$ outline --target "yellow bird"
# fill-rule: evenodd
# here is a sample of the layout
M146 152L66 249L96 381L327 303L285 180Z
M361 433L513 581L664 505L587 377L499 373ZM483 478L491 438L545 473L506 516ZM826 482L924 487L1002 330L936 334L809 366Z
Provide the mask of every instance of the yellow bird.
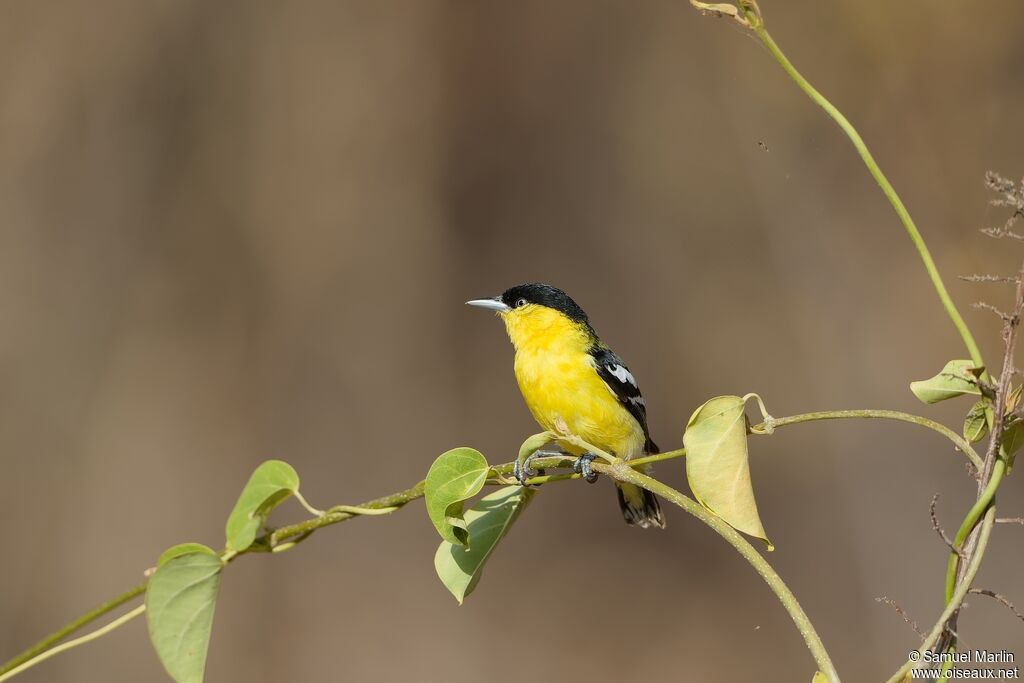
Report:
M560 425L589 443L620 458L628 459L659 452L648 431L645 403L635 379L624 363L597 335L584 311L562 290L545 284L531 283L513 287L493 298L471 300L466 304L496 311L502 319L515 350L514 371L528 409L543 429L555 431ZM656 497L648 491L630 484L615 482L621 509L627 523L645 528L653 526L665 528L665 521ZM589 481L596 479L590 467L594 454L573 453L578 456L575 468ZM533 475L527 466L515 474L521 482Z

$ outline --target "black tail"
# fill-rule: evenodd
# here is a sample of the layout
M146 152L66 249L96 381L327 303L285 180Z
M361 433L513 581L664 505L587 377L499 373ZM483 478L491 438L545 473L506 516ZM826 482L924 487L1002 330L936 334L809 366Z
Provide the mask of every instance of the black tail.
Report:
M656 496L651 492L631 484L620 482L615 482L619 503L625 520L629 525L644 528L655 527L665 529L665 520Z
M627 524L644 528L655 527L664 529L666 525L657 497L651 492L631 484L615 482L620 507ZM644 447L645 455L657 454L661 451L648 435ZM649 474L653 470L649 465L643 468L644 474Z

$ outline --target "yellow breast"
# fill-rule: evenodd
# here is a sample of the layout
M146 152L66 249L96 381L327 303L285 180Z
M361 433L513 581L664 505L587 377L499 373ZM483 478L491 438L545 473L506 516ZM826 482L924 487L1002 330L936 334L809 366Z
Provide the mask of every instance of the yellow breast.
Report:
M588 330L557 312L544 307L526 307L534 309L504 316L508 332L516 349L515 374L527 406L543 429L553 430L560 420L576 435L600 448L626 458L642 453L645 439L641 426L621 404L597 373L588 351L593 341Z

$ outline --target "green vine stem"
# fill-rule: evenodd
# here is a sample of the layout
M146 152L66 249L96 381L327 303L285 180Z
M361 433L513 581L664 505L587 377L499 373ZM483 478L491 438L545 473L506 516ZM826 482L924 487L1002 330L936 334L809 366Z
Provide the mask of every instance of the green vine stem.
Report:
M799 72L782 51L767 30L757 4L748 0L739 0L737 6L743 17L736 17L757 36L788 75L813 102L819 106L835 121L850 140L870 173L892 206L919 254L934 288L947 314L960 335L973 362L979 367L984 365L980 351L970 331L951 298L940 275L928 248L904 204L882 171L860 135L846 117Z
M974 364L984 368L983 359L974 338L948 293L928 248L902 201L880 168L861 137L849 120L798 71L767 31L757 0L736 0L736 5L703 2L691 0L691 4L706 13L730 16L755 34L789 76L807 96L838 124L854 146L868 170L892 206L918 252L934 288L947 314L960 335ZM981 463L974 452L961 448L969 456L977 471L979 495L960 527L947 566L945 589L946 608L943 617L922 649L933 647L947 627L954 628L960 604L977 570L991 524L986 528L977 526L980 516L993 510L992 502L1005 470L1005 463L992 454L1001 446L1001 429L991 424L992 430L989 452ZM1019 320L1023 297L1024 278L1018 276L1017 309L1011 320L1006 350L1003 369L999 384L1001 403L1009 386L1007 372L1012 366L1013 331ZM956 646L955 633L942 647L951 652ZM909 668L908 663L893 680L900 680ZM944 665L940 679L946 680L949 667ZM990 380L989 374L984 372L981 379ZM1000 405L997 418L1002 415Z
M355 506L341 505L334 506L321 515L268 532L256 540L251 548L240 554L288 550L317 530L360 516L389 514L424 495L424 482L420 481L412 487ZM978 456L964 439L939 423L914 415L896 411L859 410L822 411L772 419L772 426L777 427L812 421L835 419L876 418L893 420L919 425L944 435L974 463L980 463ZM97 619L145 592L146 583L142 583L76 619L0 666L0 676L53 648L55 644ZM679 449L632 460L626 464L628 469L685 456L685 449ZM570 466L574 458L567 454L535 459L533 465L539 469ZM562 473L532 477L526 481L530 486L580 478L577 473ZM487 483L491 485L504 485L509 482L504 477L513 471L512 462L491 467L493 475ZM712 518L721 524L725 524L687 497L683 497L696 508L683 507L703 520ZM775 585L761 569L760 564L766 561L748 558L774 590ZM750 429L756 433L764 425L756 425ZM798 620L798 626L807 638L804 628ZM730 536L727 540L731 543L734 538L743 538ZM662 491L651 489L660 496ZM750 552L757 553L746 544ZM664 491L675 491L666 487Z
M95 620L137 597L142 595L145 591L147 583L143 582L107 601L72 621L25 650L0 666L0 675L7 673L24 663L53 648L56 644Z
M738 12L729 13L753 31L793 81L838 124L854 146L868 170L892 206L918 252L939 299L961 337L974 364L984 366L977 344L950 296L927 247L907 209L850 121L795 68L768 32L754 0L738 0ZM789 613L823 674L830 680L838 683L839 677L819 637L793 594L766 560L735 530L695 501L676 490L632 468L640 465L685 456L685 450L681 449L628 462L593 463L594 470L654 492L705 523L735 548L759 573ZM1005 463L998 461L986 486L957 533L956 545L963 543L984 513L975 550L960 582L956 584L957 554L951 555L946 584L947 604L938 622L923 642L922 649L932 648L944 632L946 623L962 603L978 570L995 518L994 496L1006 467ZM34 664L76 646L97 639L143 613L143 604L103 627L77 639L57 644L72 633L145 592L145 582L79 617L0 666L0 683ZM337 506L309 520L282 527L263 536L245 553L291 547L318 529L362 515L386 515L423 496L423 481L408 489L355 506ZM821 411L767 421L751 430L763 433L779 426L826 419L882 418L918 424L946 436L980 471L984 464L967 441L945 426L928 419L896 411L873 410ZM528 483L539 484L579 478L575 473L533 477ZM566 462L566 457L555 457L536 460L536 467L555 467ZM492 468L497 476L488 483L499 483L512 469L512 463ZM889 682L901 681L912 665L908 661ZM693 2L706 11L723 12L722 5Z
M101 637L127 623L145 612L146 606L143 604L126 613L108 624L88 634L40 652L33 657L10 669L0 675L0 683L8 680L22 672L62 652L87 643Z
M822 672L838 683L838 676L819 637L794 596L771 566L740 534L718 517L687 496L656 480L633 470L631 466L641 466L650 460L646 458L629 463L618 461L611 465L594 463L594 469L615 478L646 488L683 509L709 526L735 548L755 569L777 596L797 626ZM364 513L389 512L423 496L423 481L403 491L369 501L358 506L338 506L324 514L271 532L256 542L255 547L271 548L292 543L296 539L305 538L315 530L341 522ZM82 638L48 649L55 641L94 619L145 591L143 584L90 612L7 663L0 671L15 673L14 669L26 663L30 666L62 651L91 640L126 622L124 618ZM547 458L539 458L533 463L537 468L569 465L573 459L567 456L555 456ZM532 485L577 478L576 473L533 477L527 482ZM487 483L500 484L498 477L512 471L513 463L494 466L495 476ZM678 450L654 456L662 460L685 456L685 449ZM246 554L255 550L248 550L240 554Z
M883 419L904 422L921 426L941 434L951 441L955 447L963 453L977 470L981 471L984 463L967 440L946 426L932 420L915 415L898 411L867 409L856 409L854 410L820 411L779 418L773 418L770 424L774 428L805 422L824 420L843 419ZM763 433L763 428L767 424L751 426L751 431L758 433Z
M990 479L982 494L976 501L963 521L953 541L956 550L962 549L967 538L981 517L990 507L1005 471L1005 462L1001 458L996 464ZM948 561L945 588L945 598L947 603L952 600L956 583L959 555L954 551L950 556Z
M977 500L968 513L957 532L947 566L945 593L946 603L953 608L946 630L947 638L942 647L949 652L955 651L957 645L956 624L961 604L955 600L959 580L961 585L970 583L964 564L970 565L975 556L983 554L985 550L977 543L980 532L976 526L980 515L994 507L996 492L1008 468L1008 460L1012 454L1007 452L1004 440L1009 414L1007 403L1010 395L1014 372L1014 356L1021 319L1024 314L1024 263L1017 274L1014 307L1011 314L1005 315L1002 336L1004 343L1004 355L996 390L990 439L983 466L980 471ZM947 680L949 667L944 666L940 680Z
M723 520L689 497L661 482L633 469L625 462L610 465L594 462L592 466L594 470L603 473L616 480L636 485L652 492L679 507L708 526L732 546L758 573L777 597L792 619L821 671L831 683L839 683L839 676L819 636L794 595L767 561L742 535Z
M681 456L685 456L686 452L684 448L674 450L639 458L635 458L629 461L631 467L635 467L648 464L676 458Z
M977 551L972 557L966 568L963 579L958 585L937 621L919 647L919 652L930 651L936 645L945 630L947 623L955 611L959 608L966 596L977 573L995 521L995 507L991 506L985 514L980 529L978 538ZM914 662L908 660L886 683L902 683L913 666Z

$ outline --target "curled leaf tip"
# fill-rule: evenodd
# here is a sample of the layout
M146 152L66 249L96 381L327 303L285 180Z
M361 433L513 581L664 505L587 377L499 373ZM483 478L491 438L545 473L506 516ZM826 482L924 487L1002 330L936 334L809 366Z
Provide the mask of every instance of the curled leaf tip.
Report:
M292 466L282 460L268 460L258 466L243 489L226 523L225 530L226 544L229 549L238 552L245 550L252 545L259 530L266 521L271 511L285 499L298 493L300 479Z
M438 457L429 469L424 486L424 496L428 515L442 538L452 544L464 546L469 544L469 534L463 516L463 503L477 494L484 486L490 467L482 454L474 449L463 447L449 450Z
M910 389L918 399L927 404L931 404L968 394L981 395L981 389L980 378L984 371L984 367L976 365L972 360L953 360L948 362L940 372L932 377L925 380L915 381L910 384Z

